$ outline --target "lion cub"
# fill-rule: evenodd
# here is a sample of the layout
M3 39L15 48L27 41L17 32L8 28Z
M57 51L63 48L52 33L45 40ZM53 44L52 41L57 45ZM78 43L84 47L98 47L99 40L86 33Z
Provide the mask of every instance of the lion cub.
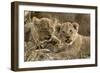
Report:
M61 45L62 43L61 49L66 49L61 51L57 53L55 53L56 60L57 59L68 59L83 58L88 58L90 55L90 38L85 36L83 36L78 33L79 25L78 23L74 22L73 23L69 22L66 22L55 26L55 36L59 39L61 40Z
M30 30L30 36L32 36L31 39L33 46L30 51L31 52L27 52L26 50L26 54L25 57L28 57L24 60L28 60L32 61L35 60L33 61L38 60L48 60L46 59L51 60L52 59L53 61L53 56L51 56L52 54L52 52L54 52L58 51L58 46L59 40L54 36L52 34L54 30L53 27L55 23L56 22L51 19L47 18L41 18L33 17L32 22L28 24L25 25L25 32L29 32Z

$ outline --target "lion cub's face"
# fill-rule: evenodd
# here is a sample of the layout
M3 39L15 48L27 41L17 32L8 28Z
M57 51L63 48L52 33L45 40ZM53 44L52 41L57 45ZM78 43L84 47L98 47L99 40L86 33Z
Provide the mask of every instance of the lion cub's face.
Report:
M33 18L34 24L38 32L39 38L40 41L49 40L51 38L51 34L53 30L52 27L52 21L50 19L46 18L41 18L39 19L35 17Z
M64 43L68 45L71 45L73 43L77 36L78 31L78 27L79 27L78 23L74 22L73 23L69 22L65 22L67 23L63 23L60 25L58 25L55 27L56 31L55 35L63 42L61 43Z

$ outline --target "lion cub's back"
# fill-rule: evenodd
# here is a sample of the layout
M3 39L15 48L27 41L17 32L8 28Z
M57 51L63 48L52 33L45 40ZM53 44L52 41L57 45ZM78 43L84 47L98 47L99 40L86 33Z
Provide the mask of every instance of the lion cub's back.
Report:
M90 56L90 37L88 36L82 36L82 45L80 49L80 57L85 58L91 57Z

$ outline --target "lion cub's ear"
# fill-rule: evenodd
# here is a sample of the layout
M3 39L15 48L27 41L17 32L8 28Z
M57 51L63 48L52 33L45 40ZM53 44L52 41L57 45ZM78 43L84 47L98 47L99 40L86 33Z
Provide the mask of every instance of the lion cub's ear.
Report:
M32 21L34 25L36 25L40 23L40 19L36 18L38 17L33 17Z
M61 29L61 25L57 25L55 26L55 30L58 34L59 33Z
M73 22L72 24L74 28L74 29L78 31L79 27L79 24L77 22Z

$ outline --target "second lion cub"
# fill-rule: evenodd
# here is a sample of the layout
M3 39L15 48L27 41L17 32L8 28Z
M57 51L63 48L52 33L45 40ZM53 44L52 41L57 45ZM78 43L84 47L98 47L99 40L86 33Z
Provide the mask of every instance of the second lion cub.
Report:
M61 40L61 45L62 43L61 49L63 49L63 50L57 53L55 53L55 57L58 59L68 59L83 58L88 58L90 55L90 38L87 36L80 35L78 32L79 26L79 24L75 22L71 23L72 22L66 22L55 26L55 36L59 39Z

